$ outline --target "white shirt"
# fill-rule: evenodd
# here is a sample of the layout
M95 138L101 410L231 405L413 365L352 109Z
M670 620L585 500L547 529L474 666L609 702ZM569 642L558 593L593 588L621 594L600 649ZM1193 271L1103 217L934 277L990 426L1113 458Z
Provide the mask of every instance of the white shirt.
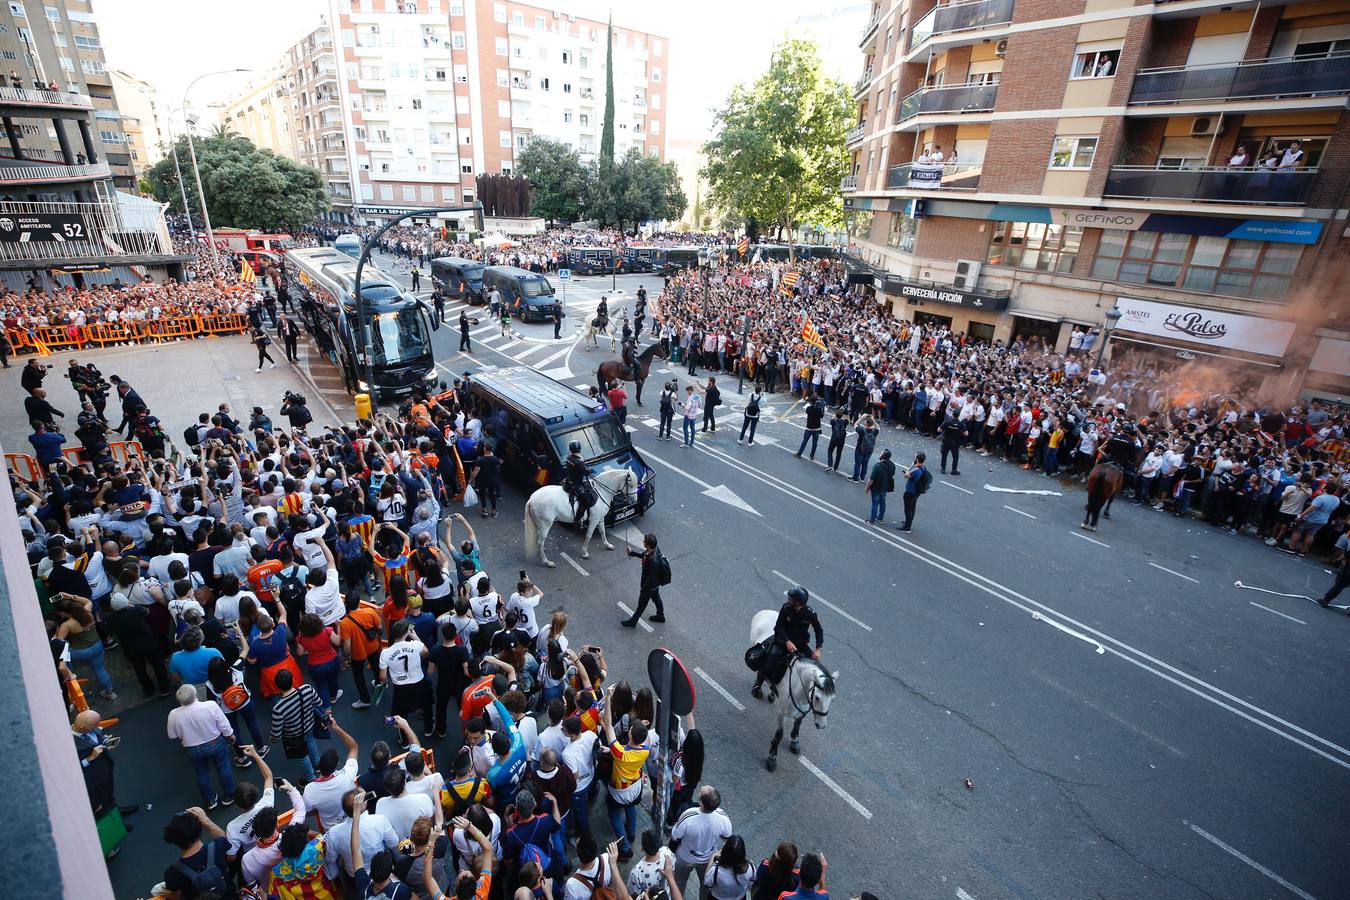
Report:
M458 851L459 871L464 871L468 868L470 861L482 854L482 849L476 840L471 839L463 829L454 829L451 838L452 844ZM499 855L499 839L501 832L501 822L499 817L495 812L488 810L492 827L486 836L493 849L494 855Z
M410 837L412 824L420 815L433 819L435 810L431 799L425 793L406 792L399 797L383 797L377 802L376 813L387 818L393 830L401 840Z
M229 844L229 853L237 856L242 852L252 848L256 842L250 831L250 827L255 816L261 809L275 806L275 792L273 787L268 785L261 795L259 801L250 809L237 816L228 823L225 829Z
M362 813L359 835L363 862L367 862L382 849L397 850L399 839L387 817L376 813ZM326 859L329 863L336 861L343 871L354 877L350 844L352 822L350 818L346 818L326 831Z
M471 610L475 620L480 626L493 623L498 620L497 609L500 598L494 590L485 595L473 597L470 601Z
M150 575L165 585L171 584L172 580L168 573L169 564L175 561L180 561L186 571L189 564L189 556L184 553L171 553L166 555L157 556L150 559L148 571Z
M328 564L322 548L322 537L328 526L329 522L325 519L318 527L307 531L298 533L295 537L293 543L294 549L302 555L304 564L310 569L321 569ZM326 621L325 624L332 624Z
M684 416L687 418L697 418L702 409L702 394L695 393L687 396L683 406Z
M415 684L423 679L423 663L422 654L427 649L420 641L412 638L390 645L380 651L379 665L381 672L387 671L389 679L396 685Z
M359 773L359 768L356 759L348 759L343 766L335 771L331 778L313 780L304 788L304 798L308 807L316 811L325 830L346 818L342 805L342 796L354 787Z
M550 726L538 735L538 743L537 747L542 753L542 749L552 749L560 758L565 751L570 742L568 736L564 733L560 724ZM537 759L536 755L531 759Z
M258 601L255 595L250 591L241 591L236 595L224 595L217 598L214 609L214 617L223 625L227 626L237 623L239 619L240 601L246 597L252 598L255 604L258 605Z
M593 732L584 732L574 741L570 741L564 751L562 757L563 761L576 776L576 791L580 792L589 787L594 775L594 748L599 737Z
M425 794L435 805L439 807L440 799L440 793L445 785L445 779L440 773L434 772L424 773L422 778L414 780L410 777L405 784L405 792Z
M333 625L345 616L345 605L339 593L339 578L335 567L328 567L324 584L307 590L305 598L305 611L317 615L325 625Z
M605 886L611 883L607 853L601 853L590 866L578 868L566 882L563 900L589 900L593 893L592 889L576 879L576 875L581 875L594 882L595 886Z
M671 838L681 840L676 852L677 859L681 862L693 865L701 865L709 861L711 857L721 846L724 840L732 834L732 827L729 818L719 809L705 814L698 806L682 813L671 832Z
M523 595L519 593L513 593L505 607L508 613L514 610L518 612L520 627L524 629L531 639L536 639L540 631L535 616L535 611L542 598L542 594Z
M185 748L207 744L222 736L228 737L233 735L233 729L217 703L213 701L195 701L187 706L178 706L169 712L167 722L167 734L170 739L180 740Z

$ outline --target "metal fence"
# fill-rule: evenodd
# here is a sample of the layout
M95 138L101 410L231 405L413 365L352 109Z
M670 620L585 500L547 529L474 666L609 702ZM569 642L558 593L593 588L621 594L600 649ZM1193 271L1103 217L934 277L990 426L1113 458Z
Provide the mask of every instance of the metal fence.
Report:
M1244 62L1145 70L1135 75L1129 100L1131 104L1175 103L1204 100L1315 96L1322 94L1338 95L1350 93L1350 53L1340 53L1312 58L1282 58Z
M0 261L25 260L39 262L85 258L114 259L127 256L172 255L174 251L161 208L153 203L124 204L114 203L40 202L0 201L0 217L59 214L79 216L83 220L85 238L60 241L0 241Z
M1139 166L1112 166L1102 195L1109 197L1125 197L1149 199L1179 199L1209 202L1305 206L1319 173L1317 168L1276 171L1259 167L1203 167L1182 169Z
M111 171L107 162L78 165L50 165L8 166L0 167L0 184L33 183L48 181L71 181L110 177Z
M0 87L0 103L6 102L32 104L41 104L89 109L93 108L92 100L89 96L75 92L65 92L9 87Z

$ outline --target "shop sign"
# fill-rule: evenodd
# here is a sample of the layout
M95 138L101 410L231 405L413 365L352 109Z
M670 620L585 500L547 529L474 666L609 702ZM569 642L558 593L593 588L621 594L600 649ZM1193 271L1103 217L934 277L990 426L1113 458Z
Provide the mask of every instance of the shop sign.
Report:
M885 293L898 294L911 303L922 302L930 302L976 309L991 312L1002 312L1008 308L1009 298L959 290L952 286L921 284L907 282L895 276L887 276L880 287Z
M1115 308L1122 314L1116 329L1135 333L1207 346L1277 357L1284 354L1297 328L1294 323L1206 308L1176 305L1119 296Z

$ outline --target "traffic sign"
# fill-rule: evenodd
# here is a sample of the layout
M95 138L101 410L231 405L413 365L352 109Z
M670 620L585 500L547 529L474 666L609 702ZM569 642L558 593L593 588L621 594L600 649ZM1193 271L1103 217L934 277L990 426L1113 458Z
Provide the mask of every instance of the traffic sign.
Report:
M563 268L558 270L558 277L560 281L569 281L571 278L571 274L570 269Z
M670 651L664 648L651 650L647 664L649 679L658 698L668 703L672 714L678 716L688 715L695 707L696 697L692 677L681 661Z

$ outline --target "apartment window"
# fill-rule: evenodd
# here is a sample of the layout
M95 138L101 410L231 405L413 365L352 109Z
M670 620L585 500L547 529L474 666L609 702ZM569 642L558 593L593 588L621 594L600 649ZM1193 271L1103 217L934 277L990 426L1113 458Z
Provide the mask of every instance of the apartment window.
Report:
M428 185L420 187L420 200L424 203L430 203L434 202L434 188Z
M57 23L61 23L61 16L59 8L51 6L44 6L44 10L47 18L53 22Z
M496 69L496 82L498 87L505 88L509 87L510 82L509 71L501 69Z
M511 106L510 101L504 100L498 100L498 115L502 118L511 118Z
M73 61L69 58L63 56L59 58L59 64L63 71L70 73L74 73L74 66Z
M474 199L474 193L466 188L463 192L462 197L463 203L468 204L472 203Z
M1083 231L1081 227L1042 223L996 222L993 227L993 236L985 258L989 264L1051 272L1071 272L1080 247Z
M390 64L388 69L389 75L388 74L389 79L397 79L401 78L401 72L400 67L396 64Z
M504 148L510 148L512 144L512 133L509 131L499 131L499 145Z
M378 163L379 168L378 171L382 174L387 174L391 172L391 163L387 161L382 161Z
M1092 272L1094 278L1131 283L1167 286L1202 292L1273 299L1281 299L1288 290L1302 253L1301 245L1229 239L1225 238L1139 231L1103 230Z
M569 124L573 122L573 112L570 110L563 110L563 122Z
M471 162L462 162L460 168L461 174L473 174L473 167ZM466 200L469 199L466 195Z
M508 56L508 44L506 38L495 38L495 51L497 56Z
M500 23L507 23L507 12L505 4L499 3L494 3L494 21Z
M91 75L101 75L105 73L106 68L103 62L96 60L81 59L81 66L83 73Z
M662 56L663 50L663 46L662 42L658 40L653 40L651 49L652 55L659 57Z
M656 145L651 145L649 148L649 156L653 158L659 158L659 147Z
M91 50L96 50L101 48L101 44L98 38L80 35L75 35L74 40L75 46L80 49Z
M563 50L561 54L561 60L563 64L570 64L572 59L572 55L570 51Z
M584 70L587 70L589 67L589 58L583 55L579 57L579 67Z
M416 201L416 188L411 185L403 185L401 193L403 201L407 202Z
M455 103L456 113L459 115L469 115L470 98L466 96L455 96Z
M411 99L411 108L414 110L419 110L423 109L423 99L415 97Z
M501 174L506 175L512 174L513 168L513 164L509 161L502 161L500 165Z
M1096 137L1055 137L1049 168L1055 169L1087 169L1091 167L1098 141Z
M103 143L117 144L126 142L126 136L120 132L104 130L99 131L100 138Z
M64 33L57 31L52 31L52 37L56 47L61 48L67 48L69 43ZM14 58L13 56L8 58Z
M11 12L15 17L26 19L26 10L23 3L19 2L10 2L9 7Z
M546 77L541 77L539 80L539 86L540 90L546 92L550 90L550 79Z
M344 67L345 77L349 80L357 80L359 77L359 66L355 63L346 63Z
M534 27L539 30L546 30L546 18L542 15L536 15L534 19Z
M456 50L463 50L466 46L466 36L464 32L452 32L451 39L452 48Z
M446 81L447 73L446 69L442 67L438 67L429 71L430 80L442 82Z
M892 212L890 218L887 239L888 246L899 249L905 252L912 252L917 232L917 225L916 220L902 212Z
M580 126L584 127L588 127L590 124L590 118L589 114L581 113L579 118L579 122Z
M661 110L661 94L655 94L650 97L650 102L652 110Z
M446 202L453 203L455 202L455 187L443 186L441 188L441 199Z
M660 134L660 120L652 120L650 123L650 135L656 136Z
M564 82L562 88L564 94L572 94L572 84L568 82Z
M523 151L526 147L529 138L525 135L516 135L516 146L517 150ZM572 146L570 142L566 142L567 149L572 149Z
M1085 50L1080 48L1075 56L1071 75L1072 79L1104 78L1113 76L1117 67L1121 50L1117 48Z
M517 10L512 12L511 17L511 24L524 25L524 16L523 12Z

